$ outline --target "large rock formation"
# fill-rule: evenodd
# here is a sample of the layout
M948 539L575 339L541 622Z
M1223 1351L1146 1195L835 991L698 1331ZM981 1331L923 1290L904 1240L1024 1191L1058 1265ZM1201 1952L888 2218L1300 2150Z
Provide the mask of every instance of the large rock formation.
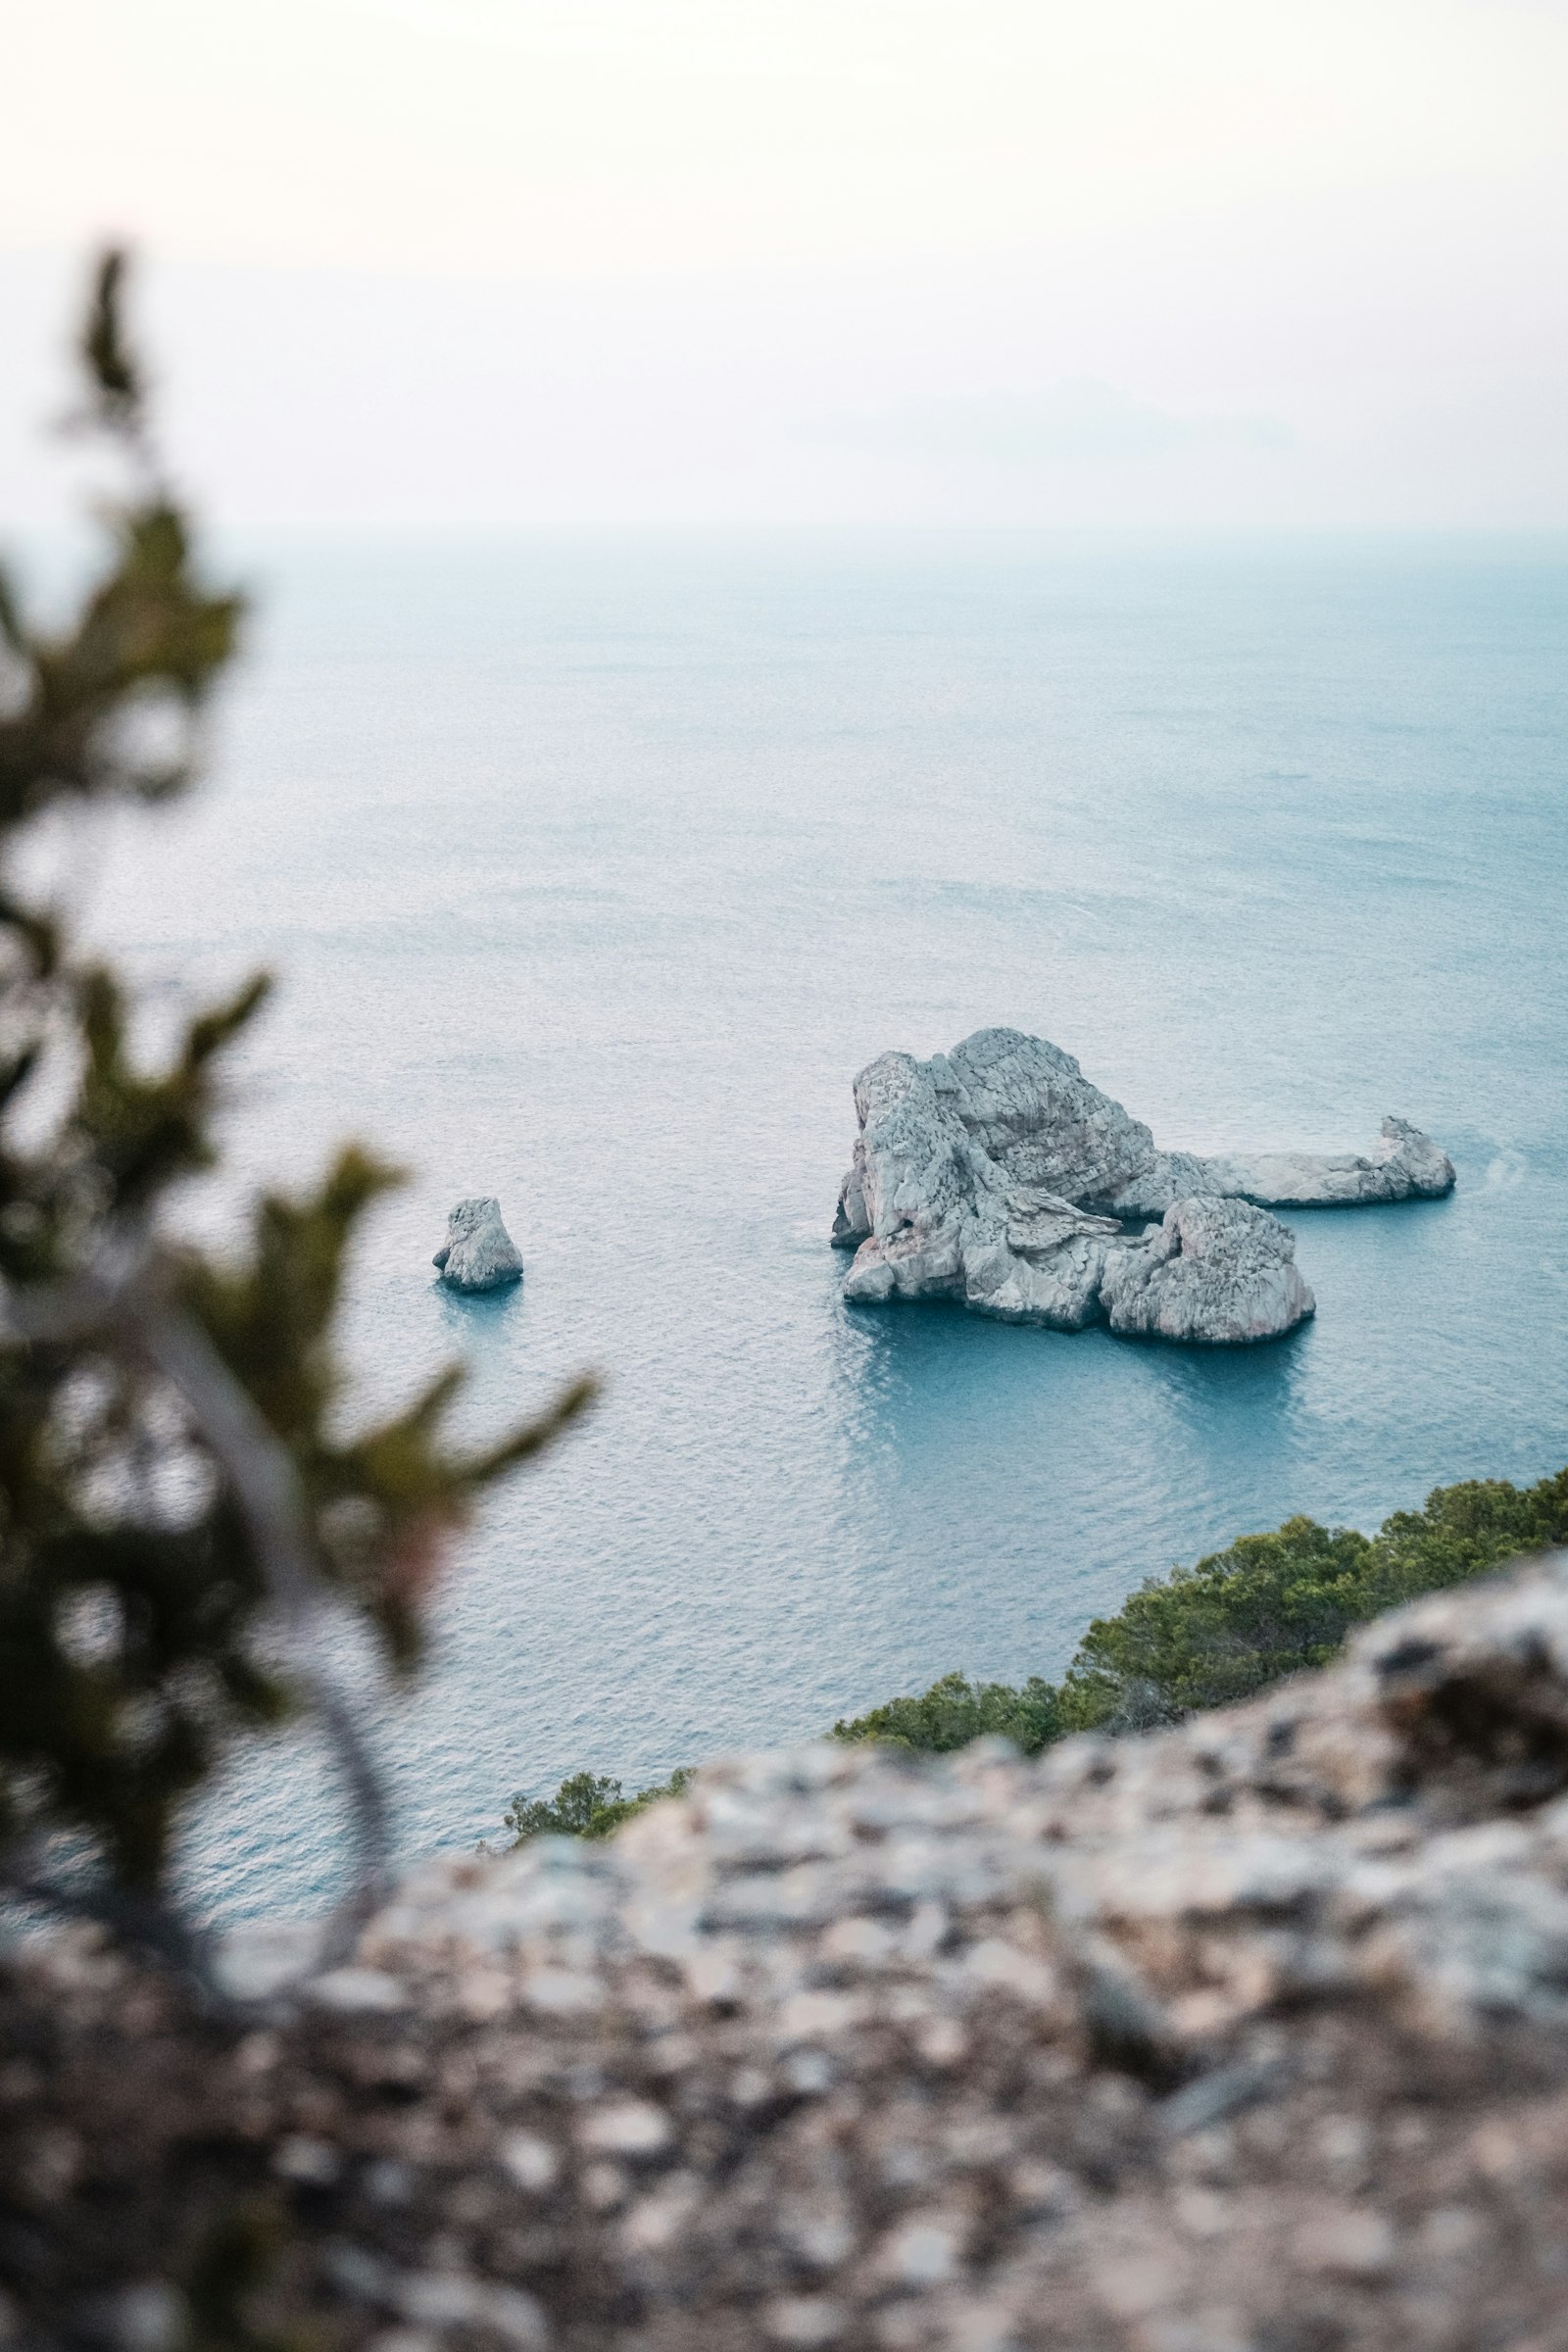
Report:
M498 1200L493 1197L472 1197L459 1201L449 1213L447 1243L435 1253L432 1261L447 1284L465 1292L484 1292L521 1279L524 1264L503 1222Z
M16 1943L0 1959L0 2319L18 2348L171 2352L185 2344L318 2342L356 2352L1558 2352L1568 2277L1568 1557L1422 1603L1368 1628L1336 1670L1283 1685L1245 1707L1140 1738L1074 1740L1030 1765L993 1741L939 1764L828 1745L718 1764L604 1847L547 1839L504 1860L450 1859L416 1873L368 1926L355 1958L268 2014L230 2024L190 2014L150 1975L78 1936Z
M1074 1329L1103 1317L1117 1330L1169 1339L1226 1343L1278 1337L1314 1310L1311 1295L1294 1264L1294 1240L1262 1206L1351 1205L1443 1195L1455 1181L1451 1162L1422 1132L1391 1116L1371 1156L1282 1153L1208 1158L1157 1150L1150 1129L1085 1079L1076 1060L1048 1042L993 1028L925 1062L900 1052L880 1055L855 1081L858 1132L831 1239L857 1252L844 1287L851 1300L951 1297L987 1315ZM1122 1220L1162 1216L1163 1225L1133 1236Z

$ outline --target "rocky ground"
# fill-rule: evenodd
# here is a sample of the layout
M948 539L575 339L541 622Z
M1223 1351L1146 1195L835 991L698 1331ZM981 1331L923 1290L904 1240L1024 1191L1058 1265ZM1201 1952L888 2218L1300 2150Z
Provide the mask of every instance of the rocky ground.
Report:
M1339 1670L1141 1740L1079 1740L1029 1765L989 1744L937 1767L829 1746L725 1764L600 1848L550 1840L506 1860L449 1860L418 1873L369 1927L352 1963L239 2018L197 2023L158 1978L76 1936L13 1947L0 1992L0 2341L141 2352L186 2345L732 2352L778 2346L952 2348L952 2352L1338 2352L1345 2347L1556 2352L1568 2337L1568 1554L1499 1584L1419 1604L1369 1629ZM265 1954L253 1939L233 1960L254 1982Z

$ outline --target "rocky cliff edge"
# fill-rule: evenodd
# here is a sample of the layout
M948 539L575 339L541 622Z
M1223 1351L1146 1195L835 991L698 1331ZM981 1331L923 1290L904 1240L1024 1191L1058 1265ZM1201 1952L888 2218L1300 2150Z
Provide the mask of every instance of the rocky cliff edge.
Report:
M1568 1554L1417 1604L1370 1627L1334 1671L1143 1738L1075 1740L1032 1764L990 1742L941 1764L830 1745L722 1763L604 1847L546 1840L505 1859L447 1859L415 1874L366 1931L355 1959L245 2024L191 2024L160 1982L79 1936L17 1946L5 1963L0 2249L11 2341L172 2351L213 2291L211 2251L244 2215L272 2217L244 2308L259 2344L313 2315L318 2341L408 2352L449 2345L735 2352L777 2346L942 2347L944 2352L1549 2351L1568 2340Z

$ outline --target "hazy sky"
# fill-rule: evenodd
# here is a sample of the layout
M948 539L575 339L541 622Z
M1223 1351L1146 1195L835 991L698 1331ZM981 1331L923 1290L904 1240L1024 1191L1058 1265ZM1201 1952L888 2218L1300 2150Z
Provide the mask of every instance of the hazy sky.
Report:
M838 520L1568 526L1568 0L11 0L0 67L0 515L35 521L50 509L32 427L60 406L62 326L83 248L107 232L132 235L147 258L146 305L184 469L230 519L312 523Z

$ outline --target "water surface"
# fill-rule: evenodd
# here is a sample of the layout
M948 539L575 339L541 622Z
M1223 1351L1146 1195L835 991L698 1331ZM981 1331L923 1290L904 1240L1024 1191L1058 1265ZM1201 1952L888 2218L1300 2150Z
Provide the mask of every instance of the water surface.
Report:
M1085 1625L1141 1580L1297 1511L1363 1526L1454 1477L1537 1478L1568 1460L1568 983L1562 955L1568 558L1560 543L1255 544L605 540L251 550L263 614L214 787L189 809L124 828L98 889L99 919L152 975L276 966L287 986L246 1061L234 1141L244 1172L301 1180L346 1131L405 1160L414 1181L372 1223L356 1272L350 1337L368 1403L388 1402L451 1353L470 1361L469 1425L493 1429L585 1364L609 1381L593 1425L489 1504L442 1593L430 1671L414 1699L377 1702L409 1849L493 1831L507 1795L586 1763L635 1781L731 1745L789 1740L953 1667L1008 1678L1060 1669ZM947 1308L844 1309L826 1229L853 1134L852 1075L891 1045L926 1054L992 1022L1048 1035L1174 1147L1367 1147L1390 1108L1434 1131L1460 1170L1449 1202L1294 1218L1318 1319L1274 1348L1211 1354L991 1326ZM337 1819L318 1756L282 1743L194 1828L188 1872L202 1902L224 1915L319 1900L335 1869ZM427 1264L453 1198L497 1191L529 1269L519 1293L472 1303L443 1294Z

